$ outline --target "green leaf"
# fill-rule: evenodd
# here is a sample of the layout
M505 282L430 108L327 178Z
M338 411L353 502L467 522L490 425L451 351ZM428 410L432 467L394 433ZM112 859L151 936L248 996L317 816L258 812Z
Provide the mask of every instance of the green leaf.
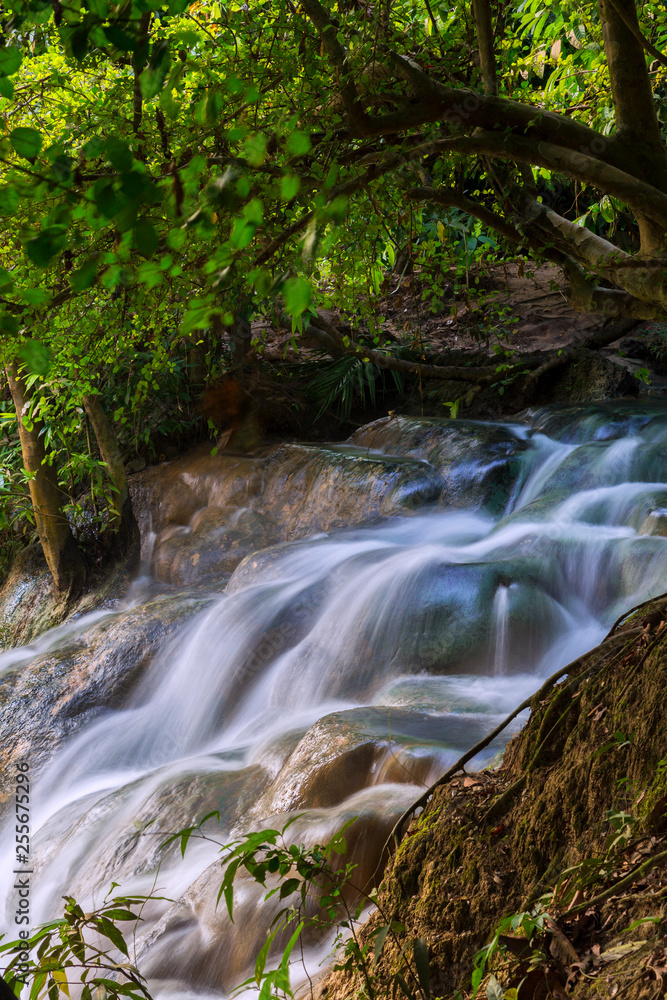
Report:
M51 356L49 350L44 344L37 340L29 340L20 350L20 357L25 362L26 366L31 373L43 376L47 374L49 370L51 361Z
M244 151L247 159L251 166L258 167L262 165L266 158L266 153L268 141L267 136L260 132L258 132L248 136L244 144Z
M5 295L11 293L14 289L14 282L10 272L3 268L0 268L0 294Z
M303 155L311 150L311 141L309 135L297 130L293 132L288 136L287 143L287 149L288 153L294 156L298 156Z
M83 148L83 152L86 158L91 159L96 159L104 154L106 144L103 138L99 136L94 136L89 140L87 141Z
M19 327L17 318L8 312L5 311L0 313L0 330L7 335L14 336L18 333Z
M42 146L42 138L39 132L34 129L25 127L20 127L13 130L10 134L10 141L12 146L18 155L30 160L35 158L38 154Z
M99 929L114 945L117 949L127 956L128 952L127 945L121 932L110 919L104 917L100 917L99 922Z
M136 37L125 32L116 25L113 24L103 29L103 30L109 42L116 48L125 52L134 52L137 47L138 41Z
M16 47L10 46L0 48L0 76L5 77L9 76L16 72L21 65L23 57L22 52Z
M298 879L288 879L281 885L279 897L283 899L292 894L300 889L302 882Z
M97 181L93 187L92 196L98 211L106 218L111 218L116 214L120 207L120 201L114 187L113 180L106 178L102 178Z
M391 928L390 925L385 925L380 927L375 937L374 950L374 956L373 967L376 968L383 947L387 936Z
M110 137L107 142L107 154L109 161L114 168L121 173L130 171L133 164L133 158L132 153L128 145L125 141L114 137Z
M105 916L110 920L131 920L136 921L142 919L136 914L129 910L121 908L112 908L105 911Z
M161 90L170 67L169 48L168 41L160 40L153 47L148 65L139 78L143 96L145 100L149 100L158 94Z
M25 288L20 291L19 296L21 302L31 305L41 305L50 300L50 294L45 288Z
M158 236L152 224L147 219L140 219L133 228L134 248L146 258L152 257L156 252L158 245Z
M424 938L419 937L414 940L413 950L414 958L420 985L425 1000L429 1000L430 996L430 970L428 946Z
M230 244L233 249L243 249L248 246L253 239L255 234L255 225L243 219L237 219L230 237Z
M83 263L70 277L70 283L74 291L80 292L92 286L95 282L97 274L97 257L92 257Z
M0 186L0 216L8 216L14 214L20 202L20 195L17 189L10 185Z
M9 100L13 99L14 93L14 87L11 81L6 77L0 77L0 95L5 98Z
M39 267L47 267L52 259L64 246L65 238L62 226L52 226L46 228L35 237L27 241L24 245L24 249L29 259Z
M312 290L309 282L303 277L289 278L285 283L283 293L286 308L289 315L293 317L299 317L308 307L312 299Z
M180 228L176 228L169 231L166 239L167 247L172 250L180 250L184 245L186 238L186 233L184 229Z
M67 46L72 55L77 61L82 62L88 50L88 38L91 26L83 24L75 27L68 35L66 41Z
M300 187L300 178L292 173L281 177L281 198L286 201L292 200L298 192Z

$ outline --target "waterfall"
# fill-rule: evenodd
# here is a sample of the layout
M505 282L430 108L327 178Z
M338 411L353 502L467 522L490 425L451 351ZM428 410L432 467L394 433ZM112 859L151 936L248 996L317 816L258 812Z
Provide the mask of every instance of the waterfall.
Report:
M222 823L213 832L219 841L299 812L291 837L321 843L355 815L354 859L370 879L392 822L419 793L550 674L600 641L622 610L667 589L667 541L662 532L667 501L667 407L621 404L611 407L536 410L523 424L393 420L361 429L346 449L276 448L275 458L237 460L223 483L199 455L195 473L184 463L182 481L200 506L182 522L146 522L143 551L155 570L178 556L182 582L154 584L144 575L128 599L47 633L31 646L1 654L0 678L8 686L2 723L8 733L18 708L62 675L94 677L70 704L70 689L58 688L57 710L43 711L19 752L38 761L32 793L32 924L57 916L62 893L72 893L87 907L101 901L113 880L125 891L147 892L156 883L171 900L152 904L138 938L140 963L157 995L228 993L242 978L266 932L267 918L251 885L241 886L235 926L215 904L221 876L215 844L193 842L183 860L176 844L163 851L165 836L218 809ZM227 560L247 524L262 532L261 552L239 553L231 580L196 574L201 539L214 540ZM0 893L12 910L12 858L0 855ZM470 766L485 766L501 751L510 729ZM104 695L113 668L121 678L132 662L132 681ZM158 640L150 623L169 614L170 631ZM3 851L9 842L9 824L0 834Z

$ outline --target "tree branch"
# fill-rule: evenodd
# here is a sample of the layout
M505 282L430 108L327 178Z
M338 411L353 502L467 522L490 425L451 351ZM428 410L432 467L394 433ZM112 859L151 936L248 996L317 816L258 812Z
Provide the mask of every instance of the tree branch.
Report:
M631 318L647 320L657 318L661 311L658 306L641 300L622 289L608 289L600 286L586 276L582 268L572 259L564 261L563 268L569 282L567 296L570 303L575 309L588 312L598 312L611 318ZM595 346L604 346L617 338L613 337L607 341Z
M525 243L525 234L505 220L502 216L471 200L457 190L441 188L436 189L425 186L407 191L405 196L412 201L427 201L447 207L455 207L478 219L486 226L498 232L501 236L518 245Z
M667 311L667 284L665 280L667 261L639 261L590 231L567 220L528 195L524 200L525 226L529 231L540 230L544 239L554 241L556 248L565 247L566 254L595 273L607 278L629 293L631 297L651 307L646 309L636 302L616 296L605 296L609 308L614 301L617 310L616 315L628 315L652 318ZM596 300L602 303L602 293L608 291L592 285L584 286L580 277L571 268L569 278L574 279L575 293L580 302L590 301L594 306Z
M473 153L528 163L565 173L621 200L637 213L646 215L660 225L667 229L667 196L661 190L614 166L586 153L573 151L555 144L506 133L482 131L470 136L438 140L431 144L435 150L469 154Z
M392 370L406 374L418 374L425 378L444 380L456 380L478 384L493 380L496 376L496 366L495 362L485 366L473 367L428 365L397 358L369 348L341 335L339 331L320 314L311 318L308 330L315 338L321 341L328 353L331 340L335 344L339 355L358 356L381 368ZM322 331L326 336L326 341L319 335Z
M338 86L349 121L357 127L363 128L367 119L362 107L345 51L338 40L338 30L326 9L316 0L302 0L303 8L315 27L321 35L323 44L331 61L335 67L338 79Z

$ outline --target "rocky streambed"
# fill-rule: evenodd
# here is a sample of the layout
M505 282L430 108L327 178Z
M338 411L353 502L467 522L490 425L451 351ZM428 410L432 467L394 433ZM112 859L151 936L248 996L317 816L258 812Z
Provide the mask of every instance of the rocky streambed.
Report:
M430 782L552 672L596 644L623 610L667 588L667 406L621 403L536 410L513 424L389 417L360 429L343 446L278 445L250 457L200 451L134 476L133 497L141 527L144 573L131 589L0 658L0 750L5 790L16 761L28 761L33 775L34 921L54 916L65 891L87 902L101 899L113 880L127 890L148 891L157 877L171 899L151 905L139 943L142 966L155 990L228 992L241 978L263 942L270 917L253 886L243 887L235 926L216 905L220 874L215 845L196 843L182 860L177 846L161 849L165 836L218 809L220 840L300 812L290 836L321 843L351 818L350 856L368 882L373 880L388 832L423 784ZM25 583L23 596L7 585L0 598L6 614L21 615L22 601L37 615L41 591ZM3 894L11 913L11 856L2 860ZM506 733L476 764L489 763L511 733Z

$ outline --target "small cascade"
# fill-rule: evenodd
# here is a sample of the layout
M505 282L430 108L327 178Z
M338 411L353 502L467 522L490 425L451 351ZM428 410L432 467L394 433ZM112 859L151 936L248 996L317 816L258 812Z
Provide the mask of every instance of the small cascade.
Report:
M422 788L459 759L549 675L598 643L623 610L667 589L667 406L616 404L538 410L521 424L388 417L359 430L343 449L280 444L257 456L210 456L205 450L144 474L135 487L142 527L142 572L124 601L70 622L0 657L0 748L8 759L30 761L34 923L57 917L62 894L74 894L86 908L103 898L113 880L126 892L149 892L157 880L167 898L150 906L138 938L141 964L156 995L226 995L243 978L272 918L247 885L239 894L238 921L232 926L216 902L221 879L215 845L192 842L183 860L177 844L162 850L163 836L194 824L206 813L220 812L219 841L300 815L289 831L295 841L323 842L350 820L350 859L372 878L392 824ZM0 897L12 911L12 858L0 855ZM505 732L471 766L486 766L517 728ZM0 845L10 844L9 831L0 829Z
M497 677L506 674L508 670L508 646L507 639L510 602L510 586L500 583L493 600L492 612L494 637L493 646L493 675Z

